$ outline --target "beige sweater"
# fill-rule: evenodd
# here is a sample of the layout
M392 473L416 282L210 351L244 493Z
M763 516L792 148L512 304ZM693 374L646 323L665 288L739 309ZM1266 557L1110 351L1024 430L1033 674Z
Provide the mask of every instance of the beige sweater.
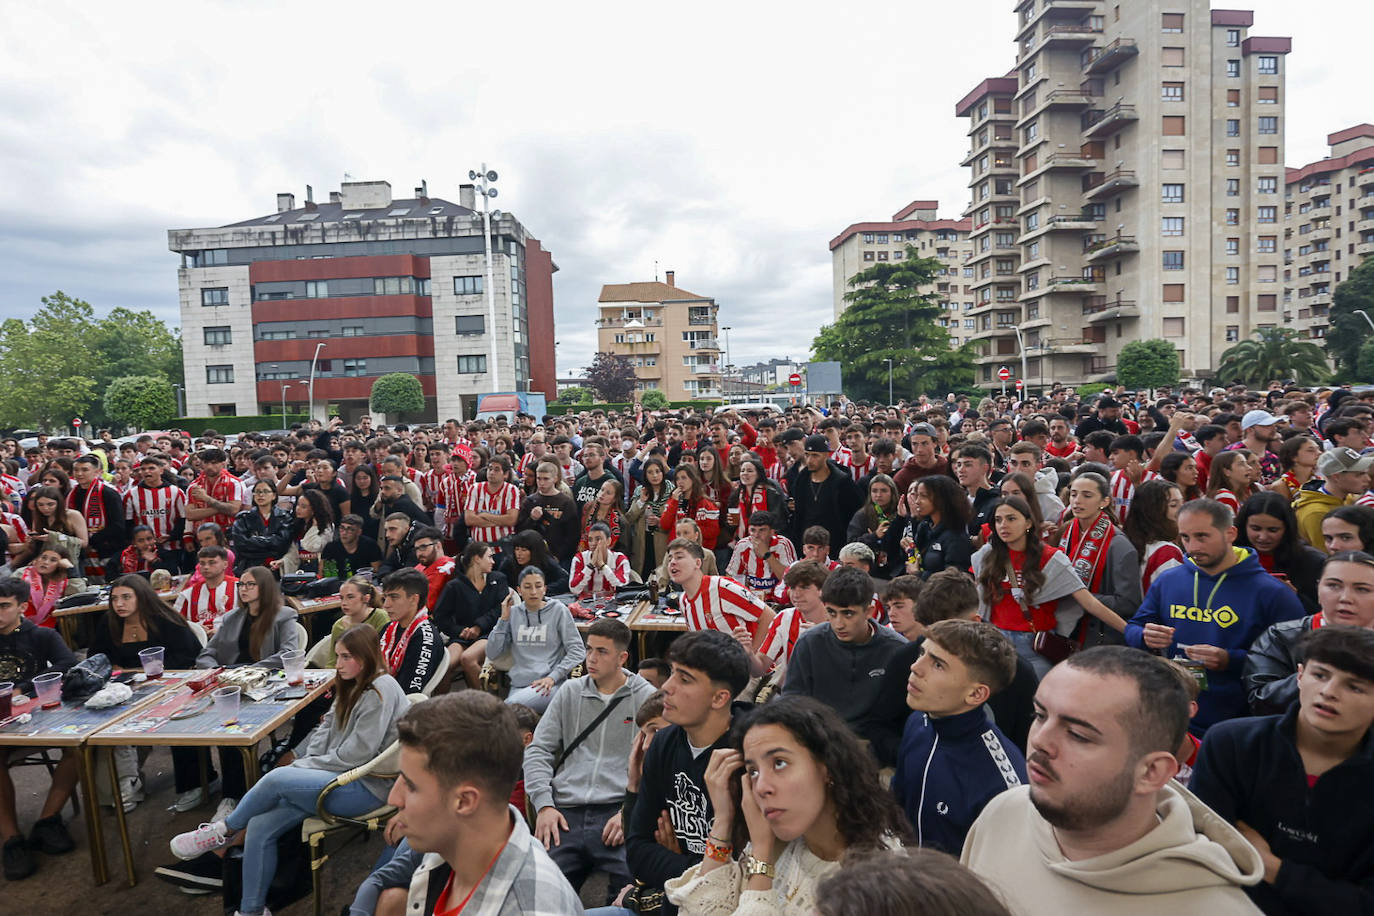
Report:
M825 876L838 867L838 863L824 861L810 852L804 841L799 839L788 844L780 854L775 866L777 877L770 892L745 890L746 878L738 861L732 861L702 875L700 862L664 886L670 901L679 907L679 916L774 916L778 914L810 914L816 911L816 886Z

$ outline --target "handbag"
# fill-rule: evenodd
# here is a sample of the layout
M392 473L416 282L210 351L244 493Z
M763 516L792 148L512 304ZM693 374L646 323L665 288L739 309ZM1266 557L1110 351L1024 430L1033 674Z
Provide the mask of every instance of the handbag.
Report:
M633 886L626 894L623 901L625 908L639 914L660 914L664 912L667 901L665 891L661 888L649 887L636 878Z
M1032 628L1032 650L1054 664L1058 664L1079 650L1079 646L1075 641L1052 630L1036 630L1033 615L1025 603L1020 574L1013 569L1012 574L1016 580L1016 587L1020 592L1016 599L1027 622Z

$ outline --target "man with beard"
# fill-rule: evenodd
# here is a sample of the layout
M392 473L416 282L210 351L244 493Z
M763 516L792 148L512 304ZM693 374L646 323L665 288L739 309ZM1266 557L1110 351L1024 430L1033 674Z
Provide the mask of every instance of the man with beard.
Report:
M1117 645L1077 652L1049 672L1037 690L1027 756L1028 786L1008 790L991 800L969 832L960 860L996 889L1016 914L1075 912L1127 916L1164 913L1240 914L1256 912L1242 888L1257 883L1265 872L1259 854L1231 827L1172 779L1180 767L1173 753L1184 739L1190 702L1182 684L1163 659Z
M811 435L804 440L804 467L797 477L795 486L790 495L795 508L793 518L794 542L799 542L806 529L817 524L830 532L832 556L845 543L848 521L859 508L863 501L849 473L832 459L830 443L824 435Z

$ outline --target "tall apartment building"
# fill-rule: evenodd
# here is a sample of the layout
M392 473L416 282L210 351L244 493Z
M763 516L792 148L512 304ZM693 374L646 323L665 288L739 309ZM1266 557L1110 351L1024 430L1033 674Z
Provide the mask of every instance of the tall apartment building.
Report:
M969 220L938 219L938 200L916 200L899 210L889 222L867 222L852 224L829 242L832 254L834 315L837 319L848 305L843 296L851 290L849 283L853 276L878 262L902 260L906 246L913 245L920 256L937 258L944 263L935 283L920 292L936 292L948 316L944 321L953 336L959 335L960 315L971 307L970 288L966 282L962 282L964 261L969 257ZM962 343L967 337L961 337L953 343Z
M1328 135L1329 157L1298 168L1287 169L1284 220L1284 273L1283 322L1301 332L1304 337L1318 339L1326 337L1334 287L1366 257L1374 253L1374 125L1362 124Z
M978 383L994 388L997 364L1021 359L1017 331L1023 335L1030 388L1114 379L1117 353L1131 339L1163 338L1177 346L1185 376L1205 375L1234 337L1277 320L1281 286L1280 220L1285 92L1284 61L1292 40L1249 36L1252 12L1210 9L1205 0L1153 0L1128 4L1103 0L1024 0L1018 6L1016 71L985 81L955 107L970 122L976 298L976 338L980 343ZM1003 247L1014 231L1016 251Z
M719 398L723 392L721 356L717 319L718 307L714 299L697 295L676 286L674 271L666 271L666 282L654 281L604 285L598 300L598 351L625 356L635 366L637 392L660 389L670 401Z
M316 414L322 417L325 403L336 405L348 422L369 411L368 400L375 377L395 371L414 374L427 397L423 419L472 418L479 394L513 390L555 393L552 257L509 213L492 220L492 268L495 321L489 315L482 219L472 184L459 187L459 203L429 197L427 187L416 188L413 199L393 199L388 181L346 182L323 204L309 199L296 208L294 194L278 194L276 212L216 228L170 230L168 247L182 256L178 274L184 350L187 411L192 416L251 415L287 407L305 411L312 360L319 354L314 373ZM493 335L496 357L490 366Z

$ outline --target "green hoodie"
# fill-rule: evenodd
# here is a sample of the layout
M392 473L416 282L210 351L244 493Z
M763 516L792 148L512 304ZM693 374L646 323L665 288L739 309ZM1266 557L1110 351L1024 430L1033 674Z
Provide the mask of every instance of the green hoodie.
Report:
M1354 501L1354 496L1341 498L1328 493L1323 489L1319 490L1300 489L1294 499L1293 506L1297 519L1299 536L1312 546L1320 550L1325 550L1321 530L1321 522L1326 515L1333 510Z

